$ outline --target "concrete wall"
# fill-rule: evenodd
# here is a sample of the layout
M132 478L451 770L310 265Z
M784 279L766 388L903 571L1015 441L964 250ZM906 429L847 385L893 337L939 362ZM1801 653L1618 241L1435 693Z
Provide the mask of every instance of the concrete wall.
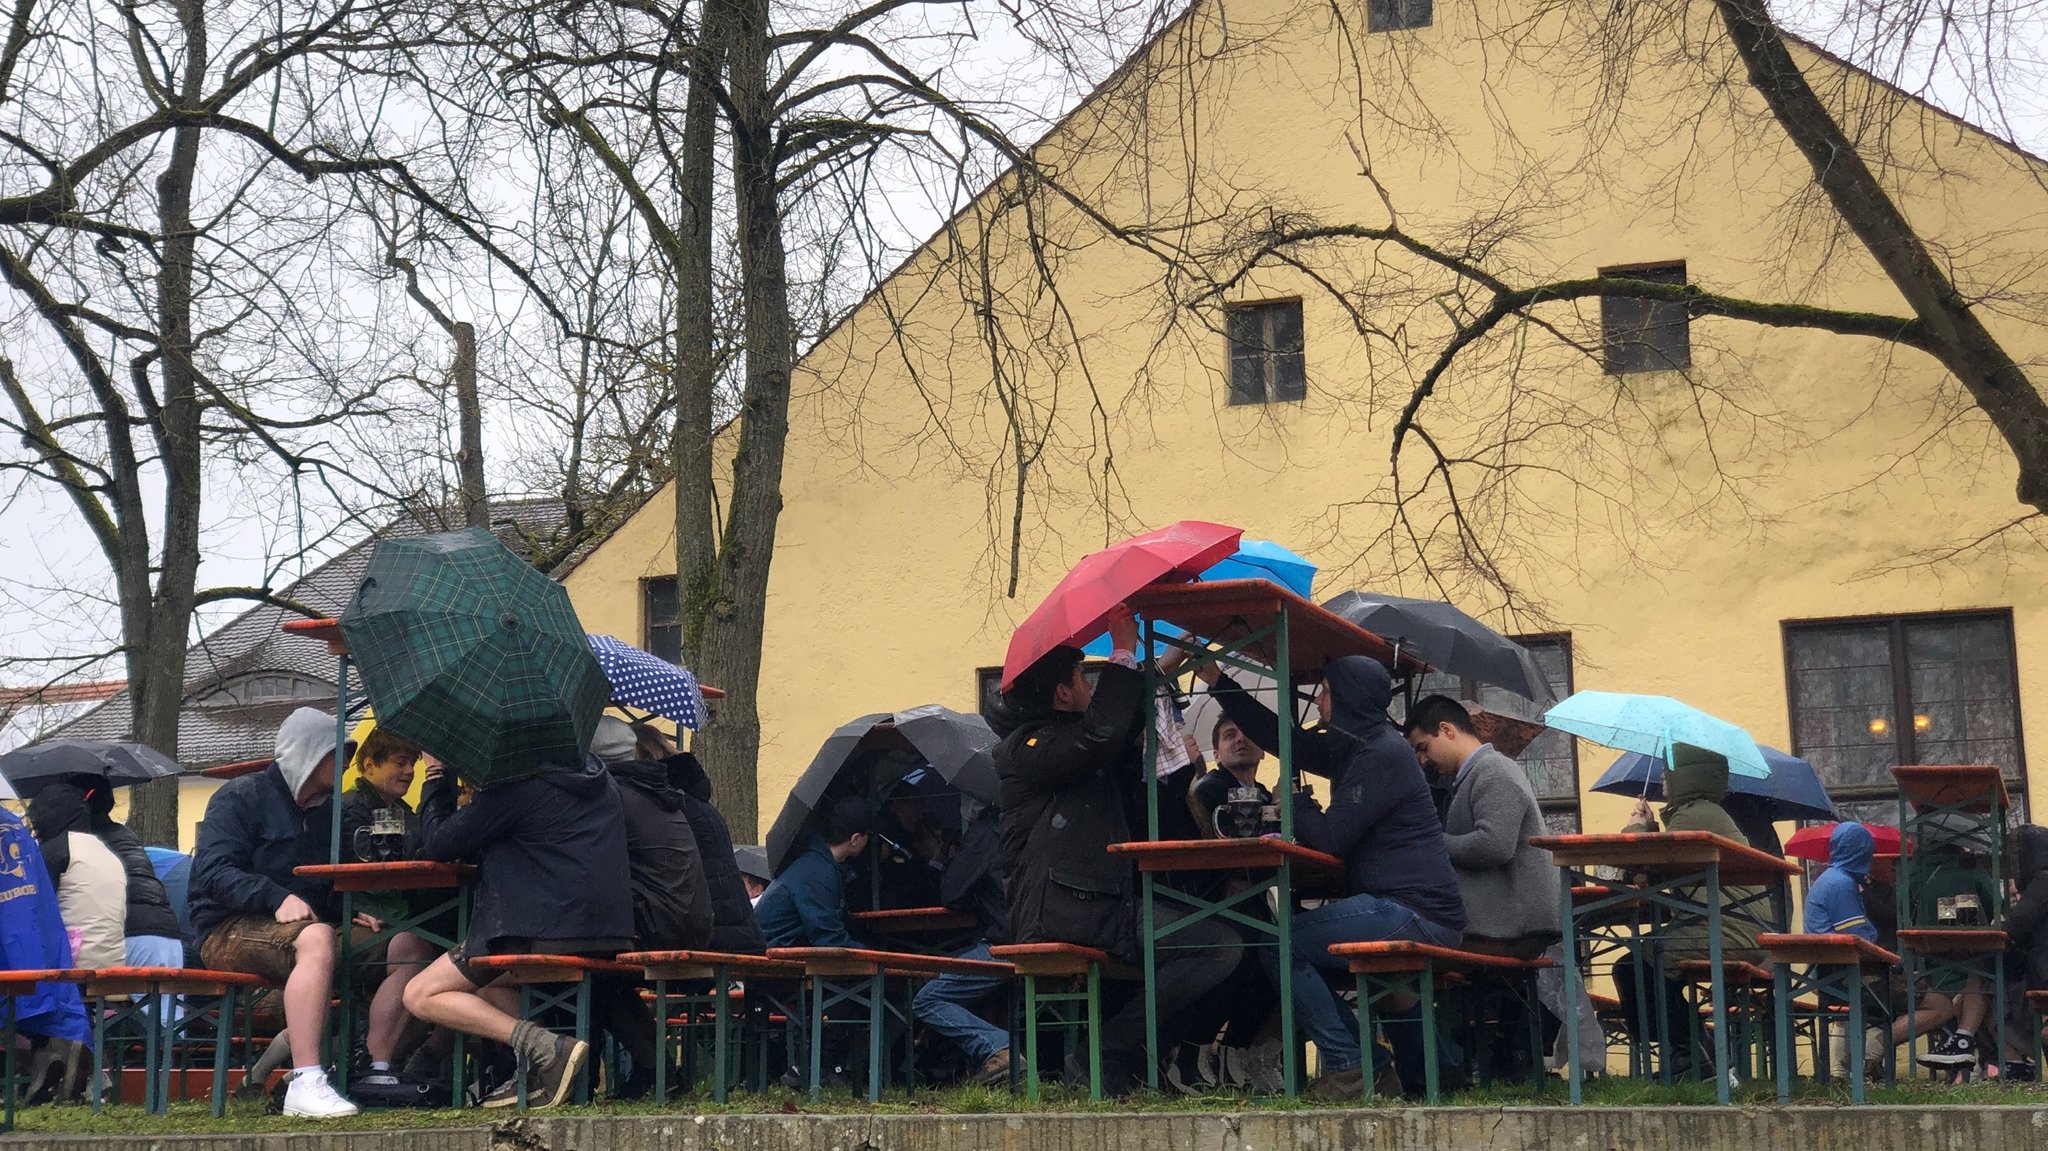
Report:
M1976 1151L2031 1151L2048 1139L2048 1109L2030 1106L1918 1108L1673 1108L1565 1107L1274 1111L1231 1114L1076 1114L929 1116L694 1116L518 1120L490 1127L351 1133L306 1131L230 1136L0 1136L0 1145L27 1141L54 1151L382 1151L396 1144L410 1151L1444 1151Z

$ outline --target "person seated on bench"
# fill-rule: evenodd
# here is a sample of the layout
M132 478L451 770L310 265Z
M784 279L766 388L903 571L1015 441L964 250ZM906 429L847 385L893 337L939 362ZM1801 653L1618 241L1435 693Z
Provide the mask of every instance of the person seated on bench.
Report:
M1849 934L1875 943L1880 935L1866 908L1866 885L1874 853L1874 838L1866 826L1853 820L1838 823L1829 836L1830 862L1809 887L1802 913L1802 927L1809 934ZM1895 1019L1889 1033L1873 1025L1865 1030L1865 1073L1881 1068L1892 1047L1905 1041L1909 1034L1931 1035L1950 1021L1953 1011L1945 996L1924 995L1918 999L1918 1020ZM1836 1075L1849 1073L1849 1049L1845 1024L1833 1024L1832 1064ZM1880 995L1881 1004L1889 997Z
M1461 944L1466 924L1465 910L1428 783L1414 753L1386 714L1393 695L1387 667L1364 656L1344 656L1327 663L1315 702L1320 722L1318 728L1292 733L1296 768L1331 778L1331 804L1327 811L1305 796L1296 802L1295 829L1300 843L1344 859L1347 896L1294 916L1293 996L1321 1060L1322 1071L1310 1090L1318 1098L1354 1098L1362 1095L1364 1068L1356 1021L1321 973L1347 977L1349 962L1330 956L1329 947L1336 943L1408 940L1454 948ZM1271 711L1210 663L1197 670L1226 714L1262 747L1277 754L1281 721ZM1391 1027L1415 1076L1420 1077L1420 1030ZM1391 1065L1376 1044L1372 1053L1378 1090L1399 1093Z
M1694 1052L1685 978L1677 969L1678 962L1710 958L1706 923L1697 921L1662 932L1665 977L1660 981L1646 969L1641 973L1652 1002L1642 1003L1637 994L1637 952L1616 962L1613 976L1625 1023L1638 1042L1657 1042L1661 1037L1658 1002L1671 1029L1670 1046L1674 1077L1699 1068L1707 1080L1715 1078L1707 1052ZM1724 756L1681 743L1675 745L1664 776L1664 829L1671 831L1705 831L1747 846L1747 839L1719 803L1727 794L1729 767ZM1768 957L1757 948L1757 918L1769 912L1757 904L1758 889L1723 886L1722 962L1764 964ZM1659 828L1646 800L1638 799L1625 833L1656 832ZM1704 887L1680 892L1691 901L1704 901ZM1730 911L1740 903L1746 909L1738 915ZM1647 1012L1648 1033L1642 1031Z
M1449 783L1449 799L1444 811L1444 837L1467 914L1463 949L1529 960L1546 954L1562 962L1557 872L1548 852L1531 845L1529 840L1548 831L1525 770L1514 760L1480 738L1470 710L1459 700L1439 694L1422 697L1409 710L1404 732L1423 768ZM1563 978L1554 971L1538 975L1538 996L1551 1016L1546 1031L1553 1031L1563 1020ZM1582 987L1582 1022L1598 1025Z
M0 806L0 968L19 971L64 970L73 967L72 952L53 883L34 835L20 817ZM70 982L42 982L29 994L14 997L16 1032L30 1041L34 1050L22 1099L30 1104L81 1092L90 1069L91 1024L78 986Z
M847 864L865 852L870 838L871 813L864 797L848 795L830 801L819 816L818 825L763 894L754 911L768 947L863 947L867 944L853 935L846 922L846 890L851 878Z
M456 951L440 956L405 988L404 1004L418 1019L510 1046L529 1063L528 1105L551 1108L568 1097L590 1050L587 1042L551 1033L531 1021L515 1018L516 1001L509 988L492 987L500 974L472 967L467 960L487 955L538 954L609 957L632 946L634 926L625 819L618 787L593 755L577 765L482 787L468 805L457 807L454 774L439 762L428 767L421 805L424 857L448 862L471 860L479 865L467 938ZM516 1074L483 1102L486 1107L516 1104L520 1085Z
M975 1082L991 1086L1007 1085L1012 1070L1008 1029L989 1022L974 1010L1009 986L1007 976L946 973L921 985L914 998L913 1009L918 1020L949 1040L969 1059ZM1006 891L1001 869L999 815L993 808L984 808L969 824L958 849L940 877L939 897L946 908L975 916L981 929L981 939L957 957L975 960L991 960L990 946L1009 941L1005 907Z
M344 794L342 848L346 862L382 862L419 858L421 827L418 815L406 801L421 756L418 748L381 728L372 729L356 755L357 785ZM415 1081L431 1074L434 1054L420 1045L426 1029L403 1008L403 989L440 951L418 934L406 932L389 939L384 950L385 971L371 999L365 1045L370 1063L369 1072L354 1082L371 1106L381 1105L379 1093L401 1087L401 1079ZM356 906L386 923L409 913L409 898L406 892L367 892L356 895ZM393 1071L393 1063L403 1051L420 1046L403 1076ZM379 842L377 838L393 819L400 830L395 842ZM452 936L453 920L439 930Z
M1965 843L1934 841L1917 846L1914 858L1914 928L1964 927L1989 928L1986 917L1999 903L1986 856ZM1942 996L1952 1005L1954 1029L1919 1053L1917 1062L1938 1072L1951 1072L1962 1067L1976 1067L1980 1055L1977 1037L1990 1013L1992 998L1989 981L1981 976L1950 970L1931 976L1926 982L1932 993ZM1963 914L1959 905L1972 901L1978 910L1974 917ZM1943 920L1942 904L1949 902L1956 919Z
M619 788L623 806L632 898L636 950L701 950L712 931L712 908L698 846L682 807L683 796L670 782L668 770L658 759L643 756L634 729L622 719L604 715L592 740L592 752L604 765ZM625 1082L607 1085L612 1098L636 1098L653 1091L656 1054L656 1021L648 1004L640 997L638 980L607 975L593 981L593 1009L598 1025L617 1040L631 1058L632 1072Z
M1115 650L1091 685L1079 647L1057 646L1018 675L1010 690L985 699L981 713L1001 739L993 753L998 775L1002 864L1008 876L1008 922L1016 943L1065 942L1095 948L1130 964L1140 955L1136 864L1106 851L1109 844L1132 841L1144 825L1147 785L1160 787L1159 812L1185 811L1192 765L1161 778L1144 760L1145 731L1156 715L1136 660L1137 626L1129 609L1120 607L1107 622ZM1241 961L1243 944L1234 927L1209 918L1181 927L1157 950L1156 1001L1160 1043L1166 1051L1189 1037L1186 1016L1225 982ZM1121 1096L1146 1078L1146 1000L1138 994L1107 1015L1100 1028L1105 1093ZM1163 897L1155 902L1155 923L1163 928L1192 914L1184 905ZM1086 1053L1076 1049L1066 1066L1069 1082L1088 1082Z
M274 762L264 770L226 782L213 794L200 827L191 878L191 915L205 968L253 974L283 985L284 1031L295 1064L283 1104L286 1115L316 1118L344 1117L356 1113L356 1106L333 1089L321 1064L328 1007L338 960L337 903L328 883L296 876L295 867L330 862L330 832L337 771L356 745L337 746L336 717L307 706L293 711L278 728ZM382 924L363 912L355 924L375 931Z
M697 845L712 909L712 929L706 945L708 950L742 954L759 954L767 948L754 912L754 897L749 894L734 853L730 828L712 801L712 784L702 764L689 752L679 752L671 739L658 729L643 723L633 725L641 757L658 760L667 771L670 784L681 796L683 811Z

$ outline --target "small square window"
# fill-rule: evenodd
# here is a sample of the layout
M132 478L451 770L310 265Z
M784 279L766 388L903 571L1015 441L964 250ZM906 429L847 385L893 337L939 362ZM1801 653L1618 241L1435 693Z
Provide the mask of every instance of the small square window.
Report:
M1299 300L1232 307L1226 314L1230 361L1230 403L1235 405L1298 401L1305 397L1305 383L1302 305Z
M661 577L642 580L643 616L643 649L664 661L680 665L682 660L678 584L676 577Z
M1612 374L1685 369L1690 367L1689 312L1683 303L1605 295L1601 300L1602 329L1605 371ZM1601 271L1600 276L1682 286L1688 282L1685 262Z
M1433 0L1368 0L1368 32L1381 32L1429 27L1433 20Z

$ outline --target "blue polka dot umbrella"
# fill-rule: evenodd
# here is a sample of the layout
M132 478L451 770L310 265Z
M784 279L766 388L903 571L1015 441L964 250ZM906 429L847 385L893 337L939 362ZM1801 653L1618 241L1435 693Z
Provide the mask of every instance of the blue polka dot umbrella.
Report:
M590 647L611 687L611 698L614 702L667 718L684 727L694 730L701 728L705 713L703 693L694 675L683 667L668 662L613 637L595 634L588 636Z

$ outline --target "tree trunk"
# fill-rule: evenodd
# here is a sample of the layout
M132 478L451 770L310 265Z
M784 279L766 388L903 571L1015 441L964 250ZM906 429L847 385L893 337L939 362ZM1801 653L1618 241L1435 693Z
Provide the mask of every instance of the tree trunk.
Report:
M2048 401L1976 316L1799 69L1763 0L1714 0L1751 80L1782 128L1810 162L1818 185L1924 324L1938 358L1966 388L2011 448L2019 467L2017 494L2021 502L2048 512Z
M194 357L193 298L197 237L190 211L202 137L201 129L187 125L173 132L168 161L157 181L162 252L158 281L160 401L162 409L157 425L165 488L160 566L146 636L139 644L129 635L129 664L135 739L176 758L186 645L195 603L202 495L201 414ZM175 846L178 832L178 792L175 780L140 788L131 798L130 822L143 842ZM199 0L184 0L176 7L186 42L180 98L186 106L197 106L203 95L208 56L205 17Z
M672 257L676 291L675 345L672 370L677 412L673 443L676 499L676 553L679 609L684 660L701 673L706 610L717 599L717 493L714 476L717 369L713 348L716 290L713 278L715 207L717 96L732 17L729 0L710 0L705 4L698 45L690 66L681 174L682 217L675 230L678 250Z
M467 321L456 321L446 326L456 346L449 376L455 389L458 410L460 445L458 454L459 496L466 526L489 528L490 520L484 465L483 420L477 382L477 353L475 327Z
M705 763L737 835L748 842L757 839L759 722L757 696L761 665L765 601L779 515L793 354L786 263L778 196L773 103L768 92L769 37L767 0L736 0L730 53L733 153L744 307L745 378L729 508L718 551L716 591L703 610L700 671L728 693L705 733Z

